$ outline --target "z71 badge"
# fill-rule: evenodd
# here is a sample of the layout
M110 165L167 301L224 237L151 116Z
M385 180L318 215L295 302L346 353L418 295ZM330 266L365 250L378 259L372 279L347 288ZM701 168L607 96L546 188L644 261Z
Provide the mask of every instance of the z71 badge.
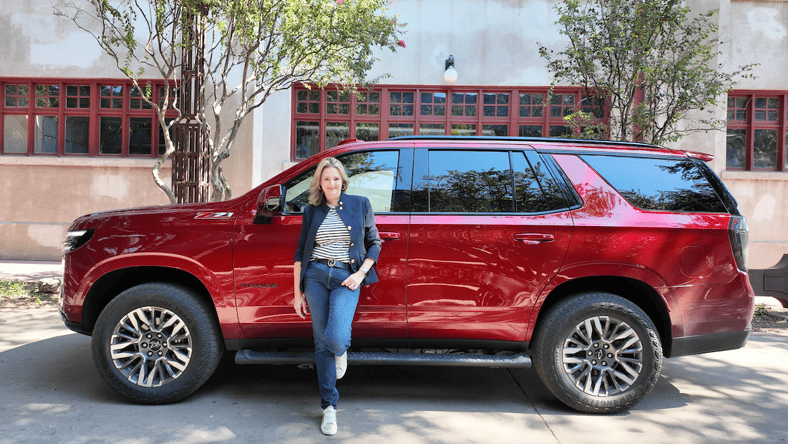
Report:
M234 213L230 212L198 212L194 219L231 219Z

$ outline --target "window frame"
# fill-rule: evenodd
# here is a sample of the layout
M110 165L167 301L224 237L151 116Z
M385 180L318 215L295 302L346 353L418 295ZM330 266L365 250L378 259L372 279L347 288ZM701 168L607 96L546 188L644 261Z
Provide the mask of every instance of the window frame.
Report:
M540 127L542 137L547 137L551 127L561 126L570 128L563 118L550 117L550 94L573 95L575 112L581 110L586 100L582 87L527 87L455 85L376 85L371 89L360 89L364 92L379 93L379 111L377 115L357 114L357 100L355 93L350 95L350 113L345 116L326 113L327 91L335 91L339 86L331 85L322 90L311 84L295 84L291 93L291 131L290 160L297 163L309 158L298 157L298 122L312 122L319 125L317 154L331 148L326 146L326 135L328 122L348 121L348 139L356 138L356 123L378 123L378 140L385 140L391 137L390 125L402 125L412 129L408 134L420 135L423 128L433 134L441 129L422 127L422 125L443 125L443 135L451 135L458 124L473 129L473 135L482 136L487 131L485 127L506 125L508 137L519 137L521 125ZM477 95L475 115L452 115L452 97L454 93ZM541 116L520 117L520 94L541 94L543 99ZM391 101L391 93L413 93L413 115L400 115L392 112L392 106L400 105ZM436 103L422 103L422 94L432 94L433 101L436 93L445 95L444 115L421 115L422 105L428 106L432 112ZM495 116L484 116L485 94L495 94L496 100L499 94L508 94L508 104L495 104L496 109ZM307 96L317 91L320 95L318 113L310 112L308 105L300 107L308 112L299 112L299 103L317 103L313 100L298 100L298 94L304 91L310 91ZM505 106L508 110L505 116L499 115L498 110ZM605 102L605 117L609 114L609 105Z
M726 109L726 137L729 130L745 131L745 165L741 168L728 166L727 149L727 139L726 143L726 150L725 169L729 171L776 172L788 172L788 120L788 91L768 90L732 90L727 94ZM755 135L757 130L773 130L777 131L776 162L776 168L760 168L755 166ZM764 120L756 120L756 111L755 104L757 99L766 99L768 104L768 99L778 99L777 121ZM738 107L728 108L727 101L743 97L746 101L746 120L736 119L737 111L743 109ZM734 111L734 119L728 120L727 116L729 111ZM765 110L769 108L758 108Z
M0 106L0 156L29 156L124 158L160 158L158 146L160 127L156 111L153 107L136 109L130 108L131 92L134 83L127 79L83 78L60 78L0 77L0 92L3 96ZM27 152L4 152L5 115L19 115L27 117ZM66 120L70 117L88 117L88 153L66 152ZM40 116L54 116L57 120L57 151L52 153L36 152L36 119ZM101 153L99 148L101 121L101 117L113 117L121 119L121 153ZM131 123L133 118L149 118L151 122L151 149L149 154L129 154ZM27 106L5 106L5 85L25 85L27 89ZM122 106L118 108L101 108L101 99L109 96L101 96L101 86L123 86L122 95L109 97L122 100ZM37 107L37 98L45 97L37 93L37 86L58 86L58 95L46 94L47 100L57 97L58 107ZM166 83L162 80L148 79L140 79L139 83L143 89L147 83L151 83L154 103L161 103L160 92ZM166 118L177 118L178 114L176 110L168 109ZM67 95L68 87L77 87L77 95ZM76 99L77 107L68 107L68 98ZM84 99L89 99L89 107L82 107L79 102ZM90 87L89 95L82 95L83 87ZM177 87L176 82L170 82L171 89ZM23 97L17 94L9 96L18 98Z

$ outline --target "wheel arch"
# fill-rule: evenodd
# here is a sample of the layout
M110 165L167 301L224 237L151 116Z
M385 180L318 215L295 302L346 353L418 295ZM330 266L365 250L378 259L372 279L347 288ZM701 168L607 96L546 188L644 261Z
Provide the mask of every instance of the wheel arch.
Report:
M83 327L86 332L92 332L99 315L110 301L127 289L143 284L153 282L176 285L188 289L211 311L213 316L218 320L218 315L210 293L202 281L193 275L180 269L157 266L140 266L136 267L121 268L102 275L90 288L86 296L83 306Z
M650 285L642 281L632 278L617 276L590 276L573 279L560 284L549 293L539 308L532 335L531 348L542 323L553 306L578 294L593 292L608 292L621 297L633 303L642 309L649 317L654 324L660 337L664 356L671 356L672 339L670 314L665 302L658 292Z

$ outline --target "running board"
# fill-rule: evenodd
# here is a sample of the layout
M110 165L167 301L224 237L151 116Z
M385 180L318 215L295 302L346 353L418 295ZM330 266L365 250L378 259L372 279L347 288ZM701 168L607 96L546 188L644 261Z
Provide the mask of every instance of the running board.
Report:
M527 354L504 355L491 355L454 353L449 354L413 353L361 352L348 352L347 363L357 365L405 365L503 368L529 368L533 365L531 359ZM309 351L293 352L264 352L252 350L239 350L235 355L235 364L315 364L314 352Z

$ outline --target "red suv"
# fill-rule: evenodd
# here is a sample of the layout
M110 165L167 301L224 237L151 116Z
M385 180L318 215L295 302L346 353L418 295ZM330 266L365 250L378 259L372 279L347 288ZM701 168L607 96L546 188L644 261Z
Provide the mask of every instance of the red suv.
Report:
M63 320L72 330L91 335L95 362L104 380L123 397L141 403L176 402L197 390L215 370L225 350L237 350L236 363L302 363L313 359L310 319L302 320L293 312L293 257L316 163L325 156L336 156L345 166L351 181L347 193L367 196L372 203L383 246L376 268L380 281L362 289L353 327L352 364L407 364L529 367L532 361L542 381L563 403L584 412L614 412L629 408L645 397L659 378L663 358L739 348L748 340L754 297L746 273L747 226L732 196L706 163L708 155L637 144L554 139L415 137L375 142L346 141L334 149L308 159L239 198L224 202L165 206L84 215L72 224L65 245L65 281L59 304Z

